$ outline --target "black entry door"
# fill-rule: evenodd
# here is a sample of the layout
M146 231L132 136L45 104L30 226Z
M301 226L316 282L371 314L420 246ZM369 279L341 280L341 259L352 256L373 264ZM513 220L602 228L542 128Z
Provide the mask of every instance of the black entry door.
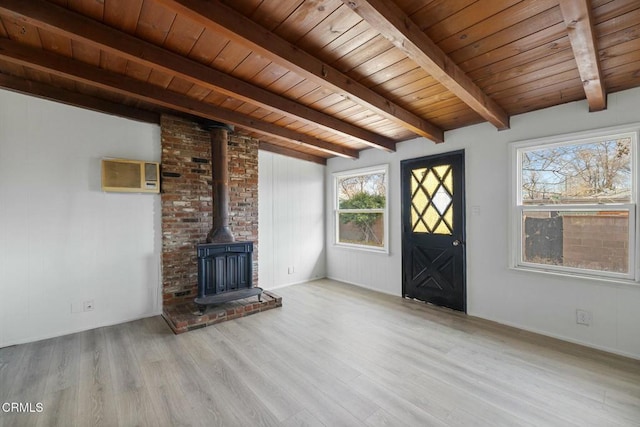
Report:
M444 154L403 161L401 165L402 181L402 230L403 296L466 312L465 270L464 177L464 150Z

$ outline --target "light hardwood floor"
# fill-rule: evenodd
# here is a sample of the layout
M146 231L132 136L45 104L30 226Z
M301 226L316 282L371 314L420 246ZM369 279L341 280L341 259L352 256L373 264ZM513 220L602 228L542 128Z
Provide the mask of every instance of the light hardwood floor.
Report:
M396 297L379 294L326 280L279 289L284 307L174 337L160 316L29 344L0 349L0 402L42 402L45 408L41 414L0 414L0 426L54 425L65 426L185 426L189 425L216 426L384 426L475 425L498 426L597 426L640 425L640 362L534 335Z

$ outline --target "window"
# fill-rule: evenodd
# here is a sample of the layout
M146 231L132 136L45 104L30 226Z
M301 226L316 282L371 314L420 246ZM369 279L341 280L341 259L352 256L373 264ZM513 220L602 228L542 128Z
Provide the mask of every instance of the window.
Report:
M636 224L637 180L636 176L637 134L636 129L615 129L605 132L569 136L543 141L539 140L514 144L513 151L515 160L514 199L512 222L513 259L511 263L513 267L577 275L636 280Z
M387 189L388 165L336 173L334 173L335 189L335 227L336 245L384 252L388 252L388 217L387 202L388 196Z

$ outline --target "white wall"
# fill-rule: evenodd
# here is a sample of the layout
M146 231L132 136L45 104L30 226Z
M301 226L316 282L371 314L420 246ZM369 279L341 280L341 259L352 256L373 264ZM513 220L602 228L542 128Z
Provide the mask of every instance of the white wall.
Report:
M326 276L326 267L324 245L324 166L260 150L259 159L259 286L269 290L286 285L303 282Z
M0 347L74 332L157 314L161 311L160 292L160 199L159 195L102 193L100 189L100 158L107 156L160 161L160 134L158 126L131 121L0 90ZM82 312L83 301L94 300L94 311Z
M467 247L467 292L468 314L640 359L640 285L617 284L594 280L569 278L510 270L508 266L509 162L509 142L639 122L640 88L609 95L608 110L589 114L586 102L573 103L513 117L510 130L498 131L488 123L446 132L444 144L436 145L424 139L418 139L398 144L397 152L389 154L375 149L362 152L360 160L331 159L326 167L327 276L395 295L401 295L400 160L465 148L466 164ZM333 247L332 172L383 163L390 164L390 255L383 255ZM579 308L593 313L592 326L576 325L575 310ZM471 207L479 208L479 215L471 216Z

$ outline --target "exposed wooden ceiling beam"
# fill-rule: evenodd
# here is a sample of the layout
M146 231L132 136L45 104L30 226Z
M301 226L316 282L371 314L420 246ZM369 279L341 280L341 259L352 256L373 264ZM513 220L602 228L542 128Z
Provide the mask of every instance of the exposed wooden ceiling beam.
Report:
M268 151L273 153L280 154L290 157L296 158L324 165L326 165L326 158L315 156L314 155L298 151L285 147L274 144L261 141L260 140L259 147L260 150Z
M449 56L440 49L393 1L385 0L341 0L348 6L397 47L403 51L422 68L476 112L499 129L505 129L509 127L509 116L498 104L484 93Z
M0 38L0 58L10 62L81 82L89 85L125 95L153 104L201 117L232 124L261 133L288 140L333 155L350 158L357 158L359 154L356 150L330 143L326 141L263 121L229 110L216 107L212 105L149 83L143 82L66 57L38 49L31 48L9 40Z
M276 94L147 42L117 30L44 0L0 0L0 12L11 14L20 20L47 30L88 44L102 50L184 79L190 82L252 104L290 116L307 123L321 126L325 129L355 138L367 145L391 151L395 150L395 142L391 139L346 122Z
M590 111L598 111L606 109L607 103L607 97L596 43L594 26L590 3L588 0L560 0L559 4L568 33L570 42L576 61L581 80L582 80Z
M344 97L369 108L384 117L399 124L417 134L438 142L443 142L443 130L417 115L394 103L294 45L227 6L218 0L201 1L197 0L155 0L181 15L187 17L206 27L210 28L228 38L243 43L259 54L322 86L328 87Z
M5 74L0 73L0 87L16 92L35 96L41 98L77 107L139 121L149 123L159 124L160 120L160 114L146 110L134 108L99 98L79 93L37 82Z

